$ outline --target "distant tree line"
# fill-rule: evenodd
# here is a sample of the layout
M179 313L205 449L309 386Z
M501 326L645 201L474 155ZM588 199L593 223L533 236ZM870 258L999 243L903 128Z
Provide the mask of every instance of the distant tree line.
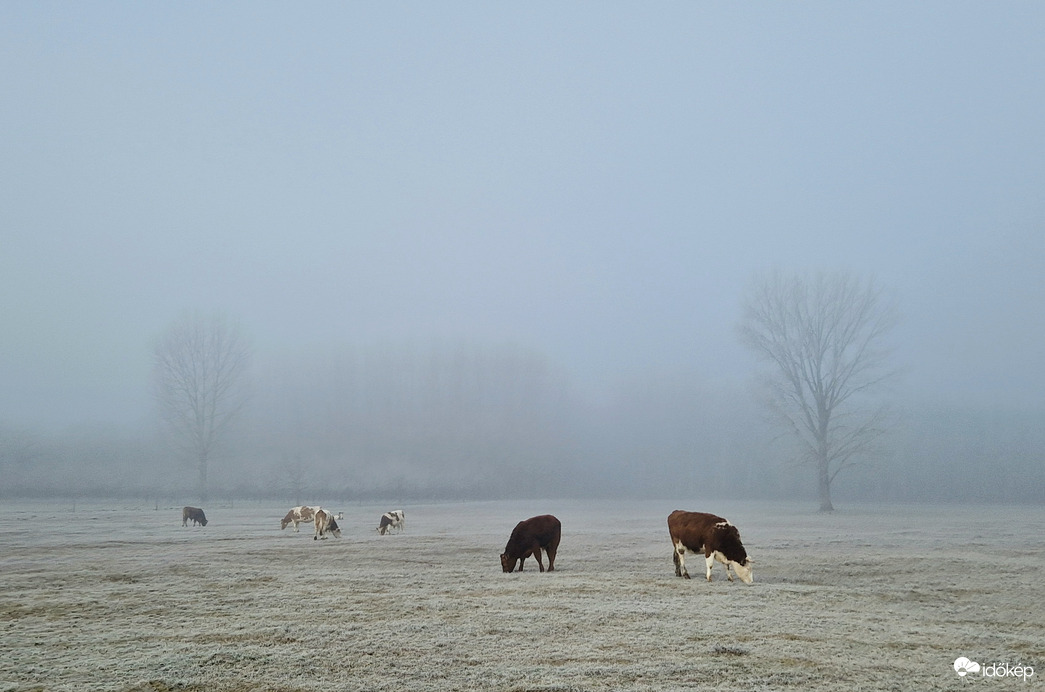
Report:
M541 477L559 465L569 428L569 396L563 379L540 354L518 348L461 345L420 350L404 347L347 348L280 362L258 382L259 392L243 438L257 456L264 458L267 482L272 487L291 488L319 481L355 487L385 488L390 492L417 485L441 492L477 492L510 481L525 492L541 494Z
M126 496L180 502L198 498L270 498L297 504L323 499L461 500L518 497L676 497L693 501L718 498L815 499L828 511L833 500L1045 502L1045 436L1040 421L1045 411L997 411L979 406L902 409L887 426L876 386L892 373L884 338L895 317L875 284L845 274L802 276L773 274L754 282L740 326L741 341L764 360L765 407L739 382L734 388L710 387L689 369L624 376L596 400L576 387L568 374L539 352L522 346L467 343L336 345L258 360L237 326L221 316L186 313L156 342L154 390L161 426L140 430L94 427L47 434L0 424L0 496Z
M713 501L717 498L817 500L812 477L789 465L777 438L766 429L761 412L746 392L700 391L689 388L694 378L679 376L632 381L608 402L595 406L566 394L558 419L545 437L499 438L497 425L481 434L500 448L489 456L474 452L464 421L454 425L456 432L416 438L427 443L412 448L389 438L416 419L396 417L371 432L350 429L322 436L322 425L307 431L273 412L251 411L219 454L211 473L212 499L270 499L293 503L319 497L356 502L370 499L437 500L491 499L505 497L642 497ZM984 407L942 406L906 411L886 443L889 451L850 471L835 486L835 501L893 501L1045 503L1045 432L1039 424L1045 411L999 412ZM155 430L92 427L47 434L0 424L0 497L128 497L186 504L199 490L191 462ZM313 406L334 416L329 401L299 402L302 415ZM381 449L384 455L367 461L362 454Z

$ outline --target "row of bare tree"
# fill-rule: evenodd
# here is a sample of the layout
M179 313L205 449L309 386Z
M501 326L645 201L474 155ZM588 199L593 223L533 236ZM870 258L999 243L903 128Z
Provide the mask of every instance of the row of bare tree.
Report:
M234 322L221 316L186 313L156 342L154 388L167 436L160 437L148 431L80 430L52 438L0 425L0 494L53 493L183 495L278 496L297 501L321 493L340 500L369 496L421 498L592 495L720 495L756 497L815 495L824 511L832 510L837 478L851 478L842 495L912 500L984 498L1045 501L1044 431L1024 416L943 408L892 413L880 386L896 372L886 342L897 313L873 281L846 274L795 276L772 273L753 282L739 327L740 338L764 363L760 403L740 386L732 391L713 391L693 374L673 373L623 380L611 394L595 403L572 387L569 376L538 353L520 347L449 344L419 348L399 344L382 347L335 346L254 363L250 343Z
M325 467L335 457L357 466L368 461L386 470L406 463L422 449L434 469L445 468L431 457L472 452L453 461L475 473L504 473L512 464L537 472L569 452L570 426L583 425L567 404L567 391L540 357L523 351L490 353L461 348L424 354L383 352L333 354L316 367L285 368L282 382L269 383L270 398L255 433L302 475L304 457L322 460ZM797 445L797 458L813 465L821 511L832 511L831 486L838 474L867 458L886 429L886 408L873 398L875 387L892 375L885 339L895 321L895 311L874 283L845 273L788 276L776 272L753 283L740 329L743 342L771 365L764 374L768 408ZM174 438L195 461L201 500L207 497L209 468L214 452L247 402L250 349L240 330L224 318L186 313L159 341L155 354L155 395Z
M709 390L697 373L664 373L660 378L633 378L598 406L571 401L557 429L559 437L501 440L493 457L477 451L472 435L485 435L460 423L457 437L418 438L416 448L397 440L403 424L372 430L367 452L357 452L349 434L324 439L321 425L303 439L274 415L262 416L268 379L261 370L256 378L257 396L215 452L208 478L210 500L275 499L291 504L389 500L488 499L507 497L608 497L685 498L713 508L716 498L817 499L815 466L799 459L788 439L773 431L748 390ZM1004 411L963 401L900 409L896 425L878 441L879 453L839 474L831 488L835 505L856 500L901 501L1045 502L1045 429L1040 424L1042 410ZM186 455L151 428L94 425L49 432L0 425L0 500L11 497L134 497L176 505L193 504L199 483Z

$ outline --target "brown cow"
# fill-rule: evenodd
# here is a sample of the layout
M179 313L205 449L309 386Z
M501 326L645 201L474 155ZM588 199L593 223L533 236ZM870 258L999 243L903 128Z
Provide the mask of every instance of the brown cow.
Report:
M321 538L325 538L325 534L329 533L336 537L341 537L341 531L334 516L321 508L316 508L314 516L314 523L315 529L314 540Z
M548 571L553 571L556 553L561 537L561 522L553 515L541 515L519 522L515 527L500 558L503 572L512 572L518 561L518 571L522 571L525 558L533 555L539 566L540 573L545 571L541 559L541 548L545 549L549 562Z
M728 579L733 580L730 570L731 566L741 580L748 584L753 582L752 566L753 561L749 558L741 542L738 529L721 517L711 514L676 510L670 514L667 521L672 542L676 576L690 578L685 566L684 555L687 549L695 553L703 552L706 562L706 578L710 583L712 567L716 559L725 565Z
M315 508L308 506L299 506L291 509L281 521L281 530L286 528L289 524L293 523L295 532L299 531L298 525L301 523L310 523L314 521Z
M208 522L202 509L194 507L187 506L183 508L183 526L187 526L187 521L192 520L193 525L199 524L203 526L206 526Z

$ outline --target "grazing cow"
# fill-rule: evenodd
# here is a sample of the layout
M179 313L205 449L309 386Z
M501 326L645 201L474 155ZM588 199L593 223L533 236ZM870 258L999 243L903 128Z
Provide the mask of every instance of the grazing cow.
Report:
M327 533L329 533L336 537L340 537L341 533L340 529L334 516L321 508L316 508L314 516L315 533L314 540L321 538L325 538Z
M394 528L398 531L402 531L405 527L405 512L402 510L393 510L382 515L379 522L377 529L380 535L384 535L389 530Z
M541 548L545 549L549 560L548 572L553 571L555 558L561 535L561 522L553 515L539 515L518 523L511 534L504 551L500 556L502 569L506 573L513 571L518 560L518 571L523 571L523 564L526 557L533 555L539 566L540 573L545 571L541 558Z
M739 530L726 520L718 516L711 514L676 510L670 514L667 521L673 548L673 555L676 576L690 578L685 566L684 555L687 550L696 553L703 552L706 562L706 578L710 583L712 569L715 559L725 565L728 580L732 581L731 566L743 582L749 584L753 582L752 566L753 562L748 556L741 542Z
M298 525L301 523L313 523L316 508L309 506L299 506L291 509L281 521L281 530L285 529L287 525L293 523L295 532L299 531Z
M208 522L202 509L194 507L185 506L182 513L183 519L183 526L187 526L187 521L192 520L193 525L199 524L203 526L206 526Z

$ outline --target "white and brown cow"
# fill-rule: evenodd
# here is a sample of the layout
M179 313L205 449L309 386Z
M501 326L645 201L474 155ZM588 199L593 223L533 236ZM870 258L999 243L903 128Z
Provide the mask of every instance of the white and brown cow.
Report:
M206 526L208 522L202 509L197 507L185 506L182 513L183 521L183 526L187 526L187 523L190 519L194 525L200 524L198 525Z
M380 535L384 535L389 530L394 529L401 532L405 527L405 510L392 510L382 515L379 522L377 529Z
M561 536L561 522L553 515L541 515L519 522L514 528L504 550L500 557L503 572L513 572L518 561L518 571L523 571L523 564L526 558L532 555L538 563L540 573L545 571L541 558L542 547L547 554L549 564L548 571L553 571L556 554Z
M321 508L316 508L314 516L314 523L315 529L314 540L325 538L327 533L337 537L341 537L341 532L334 515Z
M728 580L732 581L731 567L744 583L751 584L753 581L752 560L748 557L745 549L742 545L738 529L722 517L711 514L676 510L670 514L667 521L673 548L673 555L676 576L690 578L685 566L684 555L687 550L696 553L703 553L706 561L706 578L710 583L712 569L715 559L725 565Z
M309 506L299 506L291 509L281 521L281 530L285 529L288 525L293 524L295 533L299 531L298 524L305 523L313 523L316 508Z

